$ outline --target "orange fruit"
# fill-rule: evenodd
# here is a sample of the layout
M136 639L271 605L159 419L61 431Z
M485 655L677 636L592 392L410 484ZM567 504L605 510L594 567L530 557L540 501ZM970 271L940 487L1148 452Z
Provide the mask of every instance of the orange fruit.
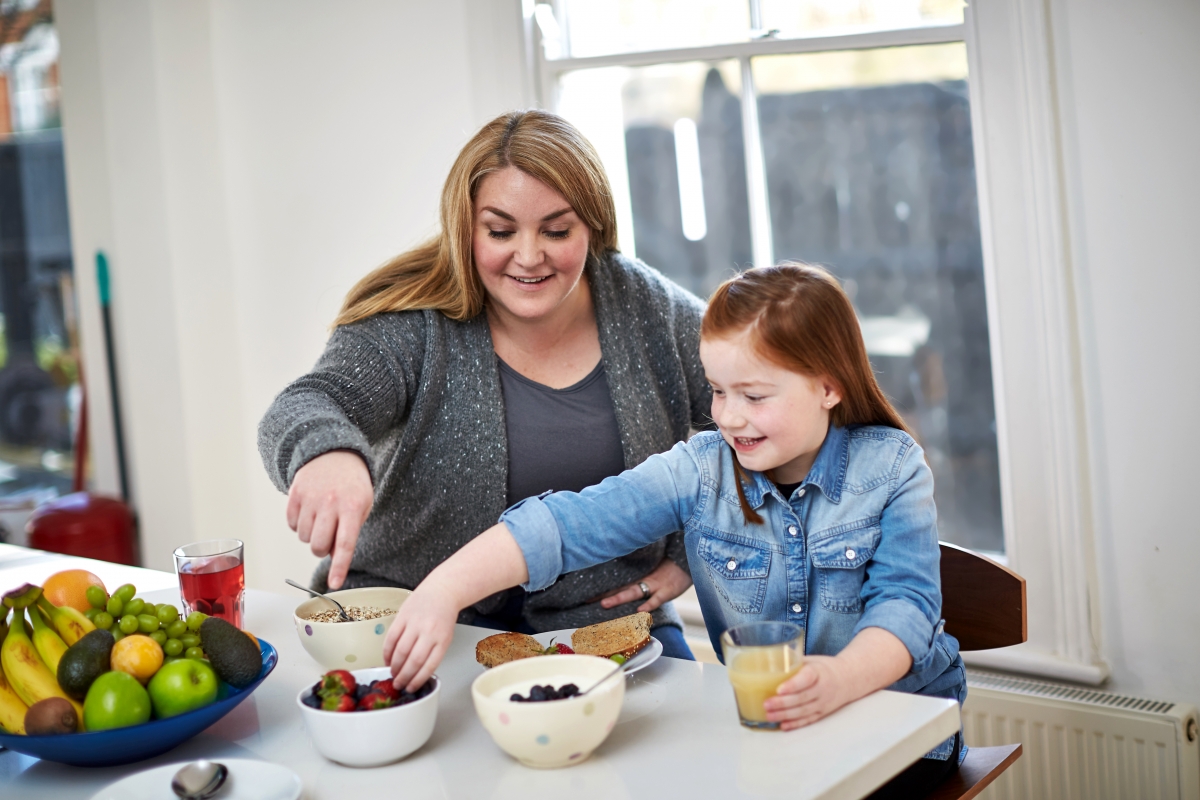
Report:
M142 635L129 635L114 644L110 658L110 665L113 670L124 672L131 675L144 685L148 682L163 664L164 654L160 645L148 636Z
M72 569L58 572L46 579L42 587L44 596L55 606L72 608L84 614L91 606L86 597L86 590L93 585L106 589L100 578L87 570Z
M248 631L243 631L254 643L256 648L261 650L261 646L259 645L259 641L256 636Z

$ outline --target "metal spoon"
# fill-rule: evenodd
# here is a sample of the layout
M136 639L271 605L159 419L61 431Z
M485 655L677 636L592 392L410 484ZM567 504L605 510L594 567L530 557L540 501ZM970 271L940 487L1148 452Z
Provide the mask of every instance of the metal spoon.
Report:
M625 663L616 664L616 668L608 673L596 683L586 690L575 696L576 697L582 697L606 682L611 678L621 672L625 669Z
M228 772L226 766L220 763L201 760L187 764L177 771L171 782L171 788L177 796L186 800L203 800L215 794L225 782Z
M306 592L316 597L321 598L333 604L337 609L344 621L353 621L340 604L335 600L289 579L285 579L286 583L294 587Z

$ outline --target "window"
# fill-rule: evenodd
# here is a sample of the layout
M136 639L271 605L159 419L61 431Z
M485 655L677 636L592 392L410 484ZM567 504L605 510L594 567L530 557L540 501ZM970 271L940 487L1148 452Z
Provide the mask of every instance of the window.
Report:
M36 505L72 490L75 446L81 403L75 321L72 262L58 98L58 41L48 1L17 0L0 3L0 333L0 540L23 542L24 520Z
M870 357L884 389L920 440L936 479L940 536L973 549L1001 553L1005 550L995 407L962 4L921 0L879 2L740 0L568 0L534 9L542 41L541 68L548 105L576 123L598 148L615 187L622 247L703 297L737 269L787 258L822 264L839 277L855 304Z

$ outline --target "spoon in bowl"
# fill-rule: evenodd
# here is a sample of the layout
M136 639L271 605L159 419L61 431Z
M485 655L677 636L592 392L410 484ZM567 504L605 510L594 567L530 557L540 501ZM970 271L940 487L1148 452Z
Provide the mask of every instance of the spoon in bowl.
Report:
M229 771L224 764L201 760L184 765L172 778L171 787L174 793L185 800L203 800L215 794L225 782Z
M303 591L307 592L311 595L325 600L333 604L336 608L344 621L352 621L351 617L347 614L343 607L335 600L289 579L285 579L286 583Z

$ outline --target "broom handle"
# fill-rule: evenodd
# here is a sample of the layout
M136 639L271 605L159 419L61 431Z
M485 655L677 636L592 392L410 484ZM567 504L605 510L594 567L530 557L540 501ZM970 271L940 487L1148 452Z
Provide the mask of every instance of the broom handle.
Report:
M108 261L104 252L98 250L96 254L97 277L102 315L108 371L112 401L114 431L121 497L128 503L129 496L120 399L111 315L111 302Z

